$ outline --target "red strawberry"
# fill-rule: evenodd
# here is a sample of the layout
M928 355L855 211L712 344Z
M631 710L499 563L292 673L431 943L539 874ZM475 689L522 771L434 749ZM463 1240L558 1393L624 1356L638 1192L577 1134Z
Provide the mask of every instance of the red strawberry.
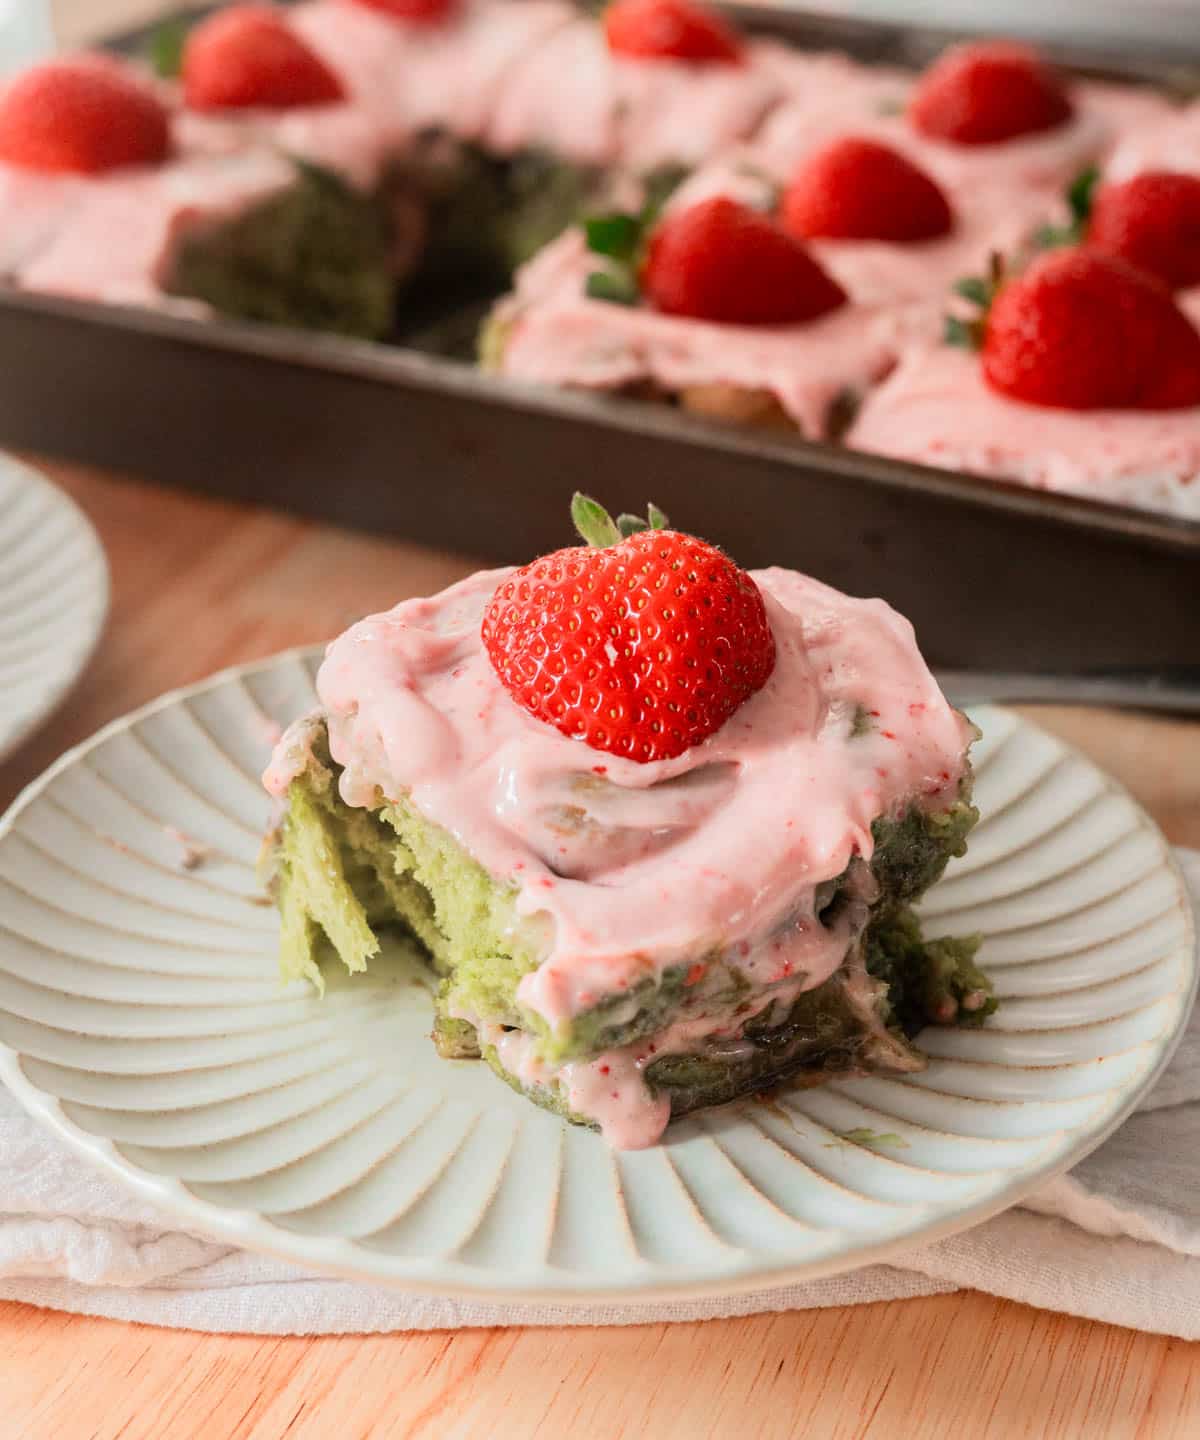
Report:
M965 145L986 145L1052 129L1071 119L1074 109L1060 76L1031 47L1004 42L958 45L947 50L921 78L908 105L908 118L916 129L929 137Z
M616 525L595 503L577 495L572 510L580 527L596 544L562 549L518 570L497 588L482 621L482 638L495 671L514 701L536 718L596 749L644 763L673 758L712 735L769 677L775 665L775 642L756 582L716 548L694 537L664 528L642 530L622 539ZM652 511L652 524L666 519Z
M742 43L736 32L720 17L686 0L615 0L605 11L603 21L608 47L613 54L632 59L671 59L691 62L740 63L743 57Z
M99 60L82 59L47 63L28 70L13 81L0 96L0 162L26 169L48 172L103 173L120 167L159 164L166 158L170 148L168 115L163 103L114 64Z
M1066 250L1047 253L1019 278L1002 286L986 318L981 355L985 378L995 390L1032 404L1078 410L1102 408L1173 409L1200 405L1200 335L1163 286L1121 259L1090 250Z
M192 110L205 111L244 108L283 109L342 101L346 92L336 74L300 39L277 10L267 5L248 4L222 9L197 26L187 38L182 61L182 79L185 102Z
M1176 289L1200 285L1200 176L1167 172L1146 172L1123 183L1103 186L1095 195L1085 239L1089 247L1119 256Z
M666 216L651 233L640 277L645 295L660 311L723 323L749 325L794 324L812 320L842 305L848 297L803 245L769 217L727 197L716 196Z
M780 217L785 229L798 238L870 239L903 243L929 240L949 233L954 220L948 201L936 182L900 153L878 142L859 138L840 138L808 157L798 169L783 196Z
M380 12L400 20L418 24L440 24L458 8L457 0L353 0L360 6Z

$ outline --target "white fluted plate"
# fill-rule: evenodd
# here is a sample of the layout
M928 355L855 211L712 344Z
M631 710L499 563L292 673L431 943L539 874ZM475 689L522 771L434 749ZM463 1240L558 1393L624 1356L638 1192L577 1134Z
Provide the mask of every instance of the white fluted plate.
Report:
M88 520L66 495L33 471L0 452L0 759L4 758L54 710L82 672L101 634L108 606L108 573L102 547Z
M439 1061L428 1038L431 1003L418 967L399 949L357 979L333 975L326 998L276 979L276 923L253 870L269 806L256 781L277 728L313 702L311 652L228 673L120 721L53 766L0 823L0 1073L27 1108L64 1140L191 1229L346 1275L446 1293L588 1300L729 1292L835 1273L953 1232L996 1212L1087 1153L1127 1114L1166 1062L1185 1022L1195 986L1194 934L1186 891L1161 834L1125 793L1084 759L1006 710L979 710L978 798L984 816L965 859L954 864L923 907L933 933L979 932L1003 1006L984 1030L927 1030L928 1070L902 1079L850 1079L697 1116L672 1127L662 1146L624 1154L518 1098L481 1063Z

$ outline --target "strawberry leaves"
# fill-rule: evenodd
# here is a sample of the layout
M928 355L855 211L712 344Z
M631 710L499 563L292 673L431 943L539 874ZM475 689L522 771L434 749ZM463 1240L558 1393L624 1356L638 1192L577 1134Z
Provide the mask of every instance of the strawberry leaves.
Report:
M643 243L645 228L641 216L620 212L612 212L584 218L583 227L588 251L609 261L605 268L592 271L586 279L585 292L589 298L629 305L635 305L639 297L637 267Z
M157 77L168 80L178 78L182 71L184 50L190 26L181 16L166 21L154 29L146 42L145 55L147 62Z
M588 248L593 253L621 261L631 261L641 243L642 227L641 217L619 212L587 217L584 222L585 236Z
M571 517L578 534L591 548L602 548L619 543L633 534L648 530L662 530L668 528L668 521L664 512L651 501L646 518L624 513L613 519L607 510L592 498L576 492L571 503Z
M589 274L585 283L585 293L589 298L625 305L636 305L640 297L639 272L649 233L657 221L667 201L684 177L685 172L675 167L667 167L646 178L642 207L636 213L613 211L590 215L583 219L582 226L588 251L604 259L608 263Z
M1085 236L1090 218L1095 194L1100 178L1099 168L1092 166L1078 174L1068 188L1065 195L1070 218L1065 225L1047 225L1040 228L1034 236L1034 246L1040 250L1078 244Z
M989 268L986 276L970 276L959 279L952 288L954 294L968 302L975 312L968 318L951 313L946 316L943 338L946 344L977 352L982 347L988 312L1007 277L1007 266L1000 252L993 252L989 258Z

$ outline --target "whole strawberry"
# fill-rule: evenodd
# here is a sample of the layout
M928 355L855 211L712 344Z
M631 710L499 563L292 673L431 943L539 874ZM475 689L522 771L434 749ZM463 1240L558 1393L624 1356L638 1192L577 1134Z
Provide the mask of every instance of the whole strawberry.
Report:
M945 195L935 181L898 151L870 139L846 137L824 146L803 161L783 194L779 216L786 231L801 239L826 238L876 240L898 243L921 242L944 236L953 228L953 214Z
M531 715L597 750L645 763L676 757L713 734L771 676L776 651L761 592L749 575L716 548L692 536L665 528L667 518L651 506L649 523L624 515L615 523L597 503L577 494L571 508L578 530L591 543L557 551L518 570L497 588L482 621L482 639L495 671L511 697Z
M639 278L646 298L662 312L723 323L747 325L796 324L812 320L843 305L847 295L797 238L789 234L773 219L728 197L716 196L666 215L651 233Z
M1058 73L1030 47L1006 42L987 42L951 47L926 71L916 87L908 107L908 118L915 129L929 137L962 145L988 145L1054 129L1073 116L1072 102Z
M1104 185L1094 194L1085 239L1088 246L1124 259L1176 289L1200 285L1200 176L1168 172L1145 172L1123 183Z
M458 0L353 0L359 6L377 11L395 19L413 24L436 25L446 21L458 8Z
M30 69L12 81L0 95L0 163L46 173L98 174L125 167L155 165L165 160L171 148L167 110L157 98L115 63L96 58L50 62Z
M986 382L1003 394L1032 404L1077 410L1112 408L1155 410L1200 406L1200 335L1162 284L1120 259L1094 251L1074 249L1047 253L1018 278L1001 286L985 319L982 337L982 364Z
M244 4L218 11L190 32L183 51L181 76L185 102L192 110L207 111L248 108L281 109L331 103L344 99L344 89L338 77L289 26L282 14L270 5Z
M742 44L736 32L720 17L688 0L616 0L605 9L603 21L606 39L611 52L624 58L643 60L668 59L697 63L738 64L743 58Z

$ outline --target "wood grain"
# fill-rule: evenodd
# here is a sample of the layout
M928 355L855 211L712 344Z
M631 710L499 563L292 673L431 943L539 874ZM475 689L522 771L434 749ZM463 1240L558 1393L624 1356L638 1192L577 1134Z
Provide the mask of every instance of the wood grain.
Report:
M688 1325L546 1331L495 1330L357 1338L285 1339L191 1335L0 1304L0 1432L5 1439L220 1440L224 1437L535 1437L788 1437L800 1434L838 1440L957 1440L1095 1436L1174 1440L1200 1435L1200 1346L1043 1313L973 1293L931 1299ZM61 712L0 770L0 805L63 750L127 709L224 666L330 636L353 617L448 583L470 567L466 559L342 532L282 515L163 490L70 467L46 467L97 524L115 580L112 617L96 660ZM1092 753L1128 783L1178 839L1200 843L1200 725L1094 711L1029 712Z
M199 1336L52 1314L14 1305L0 1307L0 1394L6 1440L162 1440L174 1437L410 1437L414 1440L498 1440L569 1435L584 1440L650 1436L657 1440L784 1440L801 1435L819 1440L1029 1440L1172 1440L1195 1436L1200 1417L1196 1347L965 1295L722 1322L603 1330L505 1331L310 1340Z

